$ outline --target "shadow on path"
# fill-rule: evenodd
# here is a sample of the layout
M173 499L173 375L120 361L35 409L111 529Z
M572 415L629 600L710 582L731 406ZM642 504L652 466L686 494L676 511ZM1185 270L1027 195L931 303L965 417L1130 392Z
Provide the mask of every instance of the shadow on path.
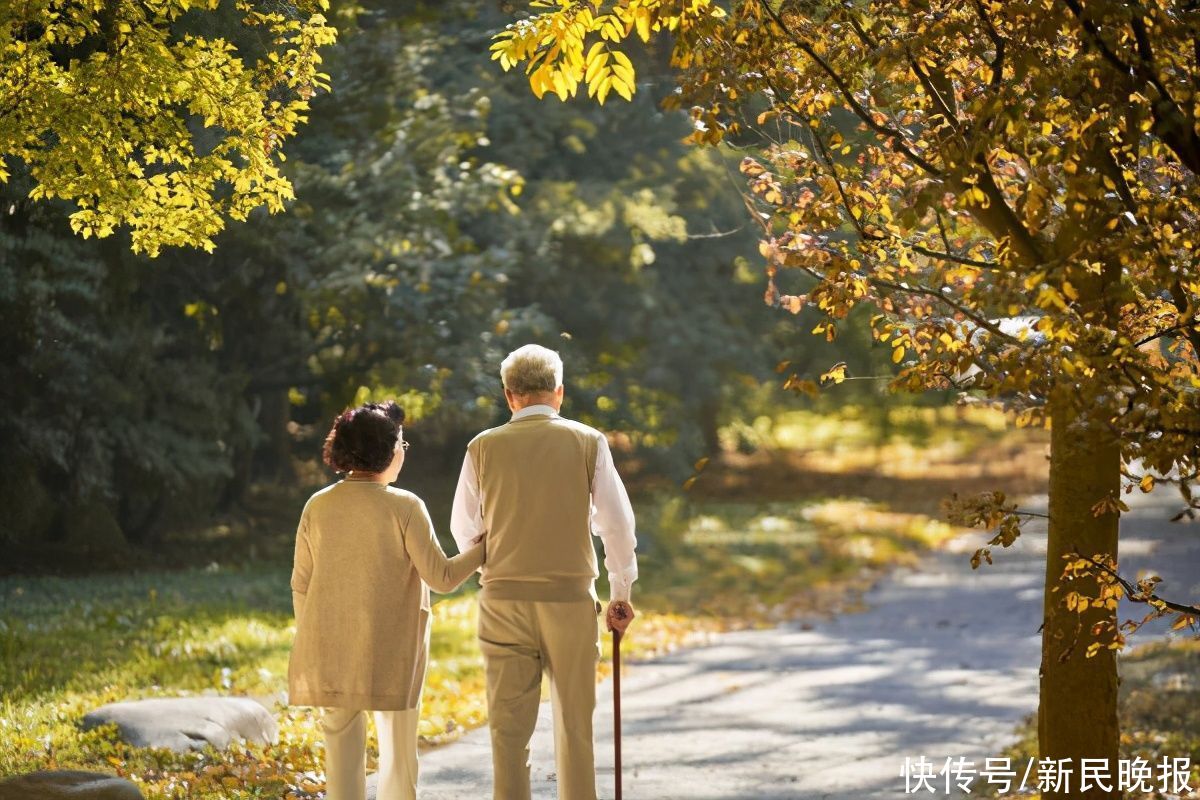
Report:
M938 763L950 755L980 762L1010 743L1015 725L1036 708L1045 535L1033 525L1011 550L996 552L996 564L972 572L967 559L983 539L982 533L961 537L928 557L920 571L900 569L866 595L867 611L814 623L725 635L715 644L628 667L623 687L625 793L631 800L710 799L876 798L903 796L903 759L924 756ZM1170 524L1172 497L1141 497L1123 523L1123 572L1155 567L1178 597L1200 594L1200 541L1194 527ZM422 797L428 800L490 796L490 752L486 728L422 757ZM599 797L612 798L611 684L601 685L596 722ZM533 744L534 798L555 798L550 713L544 705ZM1122 608L1122 619L1138 614L1139 608Z

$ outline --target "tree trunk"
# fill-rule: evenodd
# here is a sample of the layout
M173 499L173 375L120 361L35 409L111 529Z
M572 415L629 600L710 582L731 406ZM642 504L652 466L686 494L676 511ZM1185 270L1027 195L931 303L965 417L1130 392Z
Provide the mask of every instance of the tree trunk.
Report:
M1070 784L1041 795L1047 800L1062 798L1121 798L1116 785L1118 749L1117 687L1118 681L1115 651L1102 647L1093 658L1086 658L1087 645L1095 640L1091 629L1097 622L1116 620L1116 611L1090 608L1084 615L1067 609L1063 600L1070 589L1095 598L1099 591L1094 579L1077 580L1068 585L1060 581L1067 553L1077 552L1088 557L1107 554L1117 559L1118 514L1110 511L1096 517L1092 508L1107 496L1116 496L1120 487L1120 464L1118 444L1098 420L1089 420L1060 394L1052 401L1048 539L1039 710L1039 747L1041 759L1069 760ZM1094 786L1080 792L1082 759L1107 759L1103 772L1111 792Z
M717 398L710 398L703 403L698 411L697 417L704 443L706 455L713 456L720 452L719 423L720 404Z
M260 402L258 420L266 438L255 453L254 478L275 483L289 484L295 482L295 472L292 464L291 447L291 438L287 428L291 412L287 390L282 387L259 392Z

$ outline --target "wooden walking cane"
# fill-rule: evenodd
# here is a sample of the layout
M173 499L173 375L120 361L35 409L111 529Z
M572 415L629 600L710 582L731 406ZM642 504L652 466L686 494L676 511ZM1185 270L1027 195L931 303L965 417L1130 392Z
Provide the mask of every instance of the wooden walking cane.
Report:
M614 722L615 770L615 800L621 800L622 796L621 724L620 689L620 647L622 636L621 630L613 629L613 668L614 672L613 687Z
M622 631L613 626L613 699L614 721L615 775L615 800L622 800L622 761L621 752L620 649L622 638ZM614 610L614 614L622 621L626 618L625 607L617 606Z

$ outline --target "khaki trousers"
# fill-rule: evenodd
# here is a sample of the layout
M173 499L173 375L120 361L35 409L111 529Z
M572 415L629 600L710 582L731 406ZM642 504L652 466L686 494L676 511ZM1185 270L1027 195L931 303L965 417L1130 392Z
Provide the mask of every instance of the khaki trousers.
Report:
M558 795L559 800L596 800L593 742L593 714L596 702L596 670L600 650L597 602L593 600L550 602L487 599L480 598L479 637L486 665L488 710L492 746L495 800L528 800L531 794L529 748L537 718L543 669L549 675L553 708Z
M326 800L364 800L366 791L365 759L366 753L366 711L327 707L323 713L322 724L326 739ZM397 711L374 711L379 749L379 771L378 800L415 800L418 775L417 736L419 708Z

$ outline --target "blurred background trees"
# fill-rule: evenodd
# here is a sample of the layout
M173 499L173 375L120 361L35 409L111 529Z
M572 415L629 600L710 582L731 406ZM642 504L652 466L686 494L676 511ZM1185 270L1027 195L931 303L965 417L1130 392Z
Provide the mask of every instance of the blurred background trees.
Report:
M285 145L281 173L297 194L283 215L260 208L211 236L216 248L167 248L155 259L134 253L128 226L99 241L73 234L68 201L28 199L39 180L19 157L6 160L12 175L0 188L0 329L6 345L0 378L0 542L71 552L118 552L125 544L152 545L166 535L247 509L257 486L294 486L324 478L296 468L314 457L328 420L342 407L371 397L395 396L407 407L421 456L418 480L445 482L457 468L466 439L503 418L497 363L513 347L532 340L560 349L567 363L568 413L622 435L628 465L680 482L697 459L717 449L720 426L780 402L774 367L784 357L799 371L849 359L865 374L890 361L864 337L848 336L812 362L809 314L797 320L763 306L755 243L737 187L739 154L685 145L691 124L685 115L660 110L670 84L666 51L645 54L642 93L622 108L538 102L489 63L486 44L509 19L501 9L468 4L334 3L328 13L340 43L323 51L333 90L311 98L309 119ZM851 387L875 398L875 383Z

